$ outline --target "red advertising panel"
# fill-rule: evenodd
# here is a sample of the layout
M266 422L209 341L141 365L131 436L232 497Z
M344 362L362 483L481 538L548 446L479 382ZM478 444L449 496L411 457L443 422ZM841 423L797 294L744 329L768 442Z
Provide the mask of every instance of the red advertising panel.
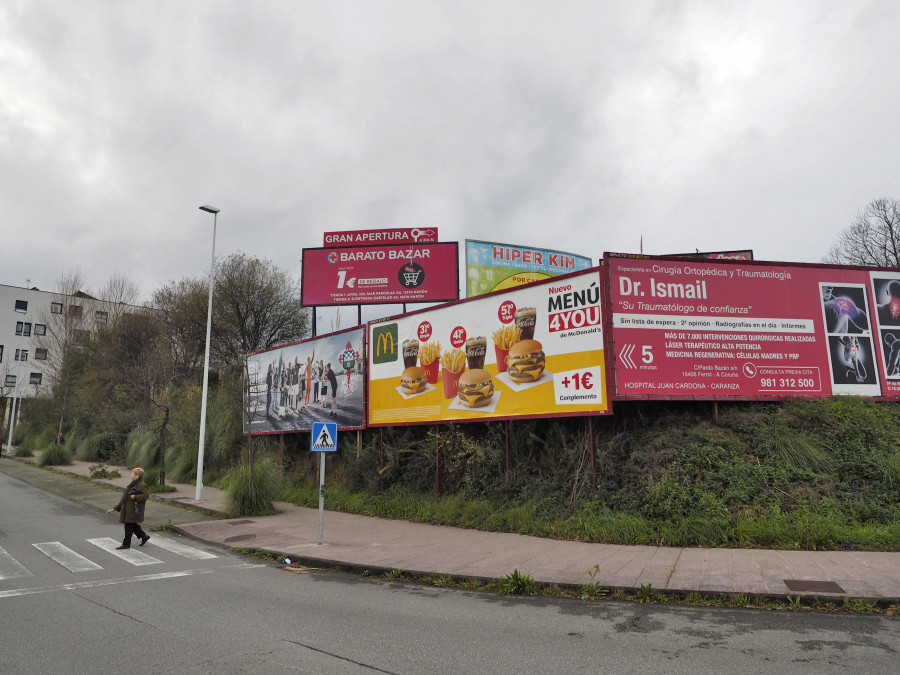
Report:
M900 397L900 284L897 272L858 268L760 263L719 262L657 257L629 258L606 254L609 271L616 398L749 398L756 399L843 394Z
M369 426L429 423L456 420L482 421L521 417L611 414L611 407L606 388L601 270L595 269L447 305L440 306L369 323L368 420Z
M301 301L306 306L438 302L459 299L458 273L458 243L445 243L389 245L359 247L303 249Z
M437 228L395 228L392 229L358 230L350 231L328 232L324 233L324 246L367 246L389 244L412 243L430 243L437 242L438 233Z

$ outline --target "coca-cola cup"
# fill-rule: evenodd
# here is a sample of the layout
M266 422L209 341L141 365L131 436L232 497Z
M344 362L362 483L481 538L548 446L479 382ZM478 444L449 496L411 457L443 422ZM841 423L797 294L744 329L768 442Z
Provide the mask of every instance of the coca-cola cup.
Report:
M404 368L409 368L417 365L419 348L419 340L411 339L409 340L404 340L402 344L402 349Z
M534 338L535 327L536 323L536 309L533 307L521 307L515 313L515 324L521 331L520 340L529 340Z
M468 369L483 369L485 359L487 343L486 337L481 336L467 339L465 345Z

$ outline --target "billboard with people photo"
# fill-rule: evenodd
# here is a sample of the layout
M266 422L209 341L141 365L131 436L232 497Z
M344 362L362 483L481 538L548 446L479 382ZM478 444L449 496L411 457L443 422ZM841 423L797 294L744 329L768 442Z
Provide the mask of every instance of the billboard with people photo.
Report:
M250 355L246 359L244 391L244 434L261 434L309 431L314 421L336 421L341 429L358 429L364 427L364 327L357 327L307 340L284 345Z
M454 420L482 420L532 416L603 414L611 412L606 390L603 338L604 327L600 268L589 271L369 323L369 384L368 425L410 424Z

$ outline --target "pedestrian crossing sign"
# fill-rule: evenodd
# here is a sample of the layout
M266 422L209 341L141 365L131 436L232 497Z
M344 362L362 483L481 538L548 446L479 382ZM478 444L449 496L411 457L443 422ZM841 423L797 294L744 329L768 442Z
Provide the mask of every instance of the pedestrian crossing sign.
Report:
M337 422L313 422L312 424L310 440L311 444L310 452L335 452L337 448Z

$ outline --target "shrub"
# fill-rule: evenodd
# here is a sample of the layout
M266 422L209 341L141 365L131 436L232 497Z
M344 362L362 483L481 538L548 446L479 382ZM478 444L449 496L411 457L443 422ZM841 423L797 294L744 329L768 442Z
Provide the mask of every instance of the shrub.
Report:
M281 487L281 477L277 466L267 457L259 456L251 463L243 462L231 470L222 482L227 494L227 512L231 517L269 515L275 513L274 502L279 495Z
M71 455L64 445L58 445L52 442L42 453L38 463L41 467L51 466L72 465L72 460Z

